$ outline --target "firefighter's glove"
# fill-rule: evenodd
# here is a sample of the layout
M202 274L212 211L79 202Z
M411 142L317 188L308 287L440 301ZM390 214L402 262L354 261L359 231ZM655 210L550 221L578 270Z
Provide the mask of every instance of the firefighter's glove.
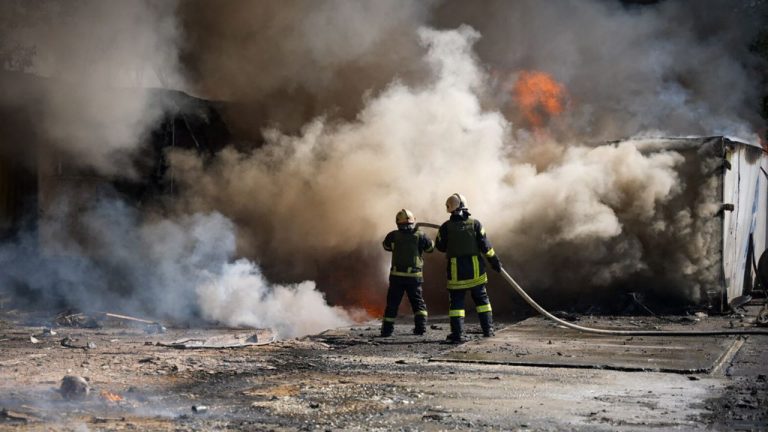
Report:
M498 257L499 256L494 255L488 259L489 262L491 267L497 272L501 272L502 265Z

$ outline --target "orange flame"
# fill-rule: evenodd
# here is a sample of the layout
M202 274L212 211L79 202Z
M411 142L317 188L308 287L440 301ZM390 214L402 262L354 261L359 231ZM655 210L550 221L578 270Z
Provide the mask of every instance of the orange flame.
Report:
M110 402L116 402L124 400L122 399L124 398L119 395L114 393L112 393L106 390L102 390L101 392L100 390L100 396L104 399Z
M352 313L354 321L364 321L371 318L380 318L383 314L386 301L386 290L379 279L380 275L374 272L362 272L356 271L348 263L360 261L358 256L353 261L347 256L338 259L332 260L330 264L324 267L324 271L318 278L318 283L334 288L327 292L329 303L348 308L348 311L364 311L368 316L357 313Z
M370 317L375 318L379 318L383 316L384 312L384 307L383 303L384 299L378 299L379 303L373 304L362 298L360 305L366 312Z
M565 107L567 93L563 85L554 80L549 74L539 71L522 71L512 89L513 96L519 107L526 122L535 129L541 129L548 120L562 113Z

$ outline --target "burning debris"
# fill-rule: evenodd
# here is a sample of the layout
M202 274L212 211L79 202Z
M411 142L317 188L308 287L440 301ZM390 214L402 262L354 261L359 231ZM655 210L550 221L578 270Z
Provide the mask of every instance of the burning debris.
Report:
M115 393L105 390L101 390L99 393L100 398L108 402L116 403L117 402L123 401L124 399L123 397Z

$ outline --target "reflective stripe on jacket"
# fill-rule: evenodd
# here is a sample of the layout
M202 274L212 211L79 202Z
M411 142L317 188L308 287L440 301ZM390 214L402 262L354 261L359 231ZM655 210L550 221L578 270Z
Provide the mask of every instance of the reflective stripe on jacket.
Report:
M434 249L434 244L425 233L419 230L410 231L402 230L397 230L388 233L384 240L383 245L385 250L392 252L392 262L390 272L390 276L400 276L407 277L422 278L423 259L422 256L424 252L431 253Z
M466 214L462 215L454 215L440 227L436 241L436 248L447 254L447 269L448 289L467 289L487 283L486 263L482 256L489 258L496 255L480 222Z

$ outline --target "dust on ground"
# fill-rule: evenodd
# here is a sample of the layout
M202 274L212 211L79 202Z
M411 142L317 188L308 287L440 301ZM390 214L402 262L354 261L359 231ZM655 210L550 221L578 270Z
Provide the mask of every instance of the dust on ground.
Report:
M768 336L734 337L736 348L724 353L707 373L676 373L589 368L525 366L441 361L447 352L486 345L476 324L469 324L471 344L457 347L443 343L449 327L445 318L434 320L426 336L413 336L406 318L399 319L394 338L379 338L377 322L259 346L224 349L179 349L163 346L170 341L228 335L245 336L254 330L215 328L171 328L165 333L152 333L141 327L109 326L97 328L52 327L53 332L6 317L0 326L0 430L280 430L504 430L603 431L712 429L717 430L762 430L768 428L766 369ZM91 392L81 400L66 400L59 392L61 379L68 374L87 378ZM662 327L682 317L627 317L606 319L616 327ZM734 317L708 317L687 323L689 329L733 326ZM518 325L537 326L550 332L553 325L537 318L520 323L500 323L506 334ZM536 350L533 346L506 345L500 348L516 358Z

